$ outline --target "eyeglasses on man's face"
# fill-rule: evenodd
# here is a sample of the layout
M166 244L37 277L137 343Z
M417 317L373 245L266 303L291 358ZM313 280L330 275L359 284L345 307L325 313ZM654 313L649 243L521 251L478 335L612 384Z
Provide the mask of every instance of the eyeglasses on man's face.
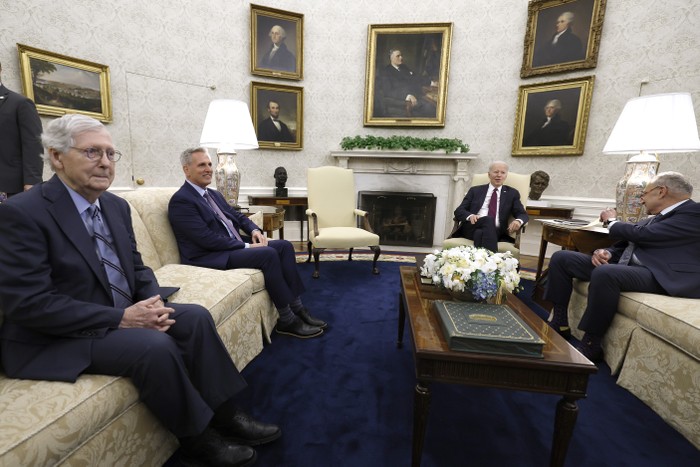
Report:
M641 195L643 197L647 195L651 192L658 188L663 188L661 187L663 186L659 185L642 192Z
M123 154L117 150L111 149L112 148L107 149L97 148L94 147L84 148L75 147L71 146L71 148L82 152L84 156L91 161L100 160L105 154L109 161L115 162L119 161Z

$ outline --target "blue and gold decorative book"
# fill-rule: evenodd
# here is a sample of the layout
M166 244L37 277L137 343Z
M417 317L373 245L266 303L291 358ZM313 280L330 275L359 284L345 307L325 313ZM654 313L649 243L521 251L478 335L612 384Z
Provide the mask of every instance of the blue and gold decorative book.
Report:
M458 351L542 358L544 342L515 312L505 305L498 305L464 302L436 300L433 305L436 311L450 350Z

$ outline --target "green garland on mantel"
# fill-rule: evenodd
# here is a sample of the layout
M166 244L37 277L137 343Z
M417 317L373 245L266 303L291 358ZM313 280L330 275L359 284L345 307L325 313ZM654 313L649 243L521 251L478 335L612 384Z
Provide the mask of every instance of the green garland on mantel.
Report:
M342 150L365 149L394 150L411 150L436 151L440 150L446 153L456 153L454 152L467 153L470 147L459 139L437 138L422 138L407 136L395 136L385 137L368 135L364 137L360 136L350 137L344 137L340 144Z

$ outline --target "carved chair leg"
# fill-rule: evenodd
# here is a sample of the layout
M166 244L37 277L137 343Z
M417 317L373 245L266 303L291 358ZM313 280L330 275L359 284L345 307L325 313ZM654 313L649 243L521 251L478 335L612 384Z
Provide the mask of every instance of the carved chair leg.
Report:
M307 263L311 261L312 253L312 242L309 240L307 243L308 257L306 261Z
M379 245L375 246L370 246L370 249L374 252L373 265L372 273L376 275L380 274L380 273L377 267L377 262L381 252L381 249Z
M313 253L315 266L314 271L312 275L312 278L316 279L320 277L319 267L320 261L320 254L326 249L324 248L313 248Z
M349 250L348 261L352 261L352 256L354 249L355 248L349 248Z

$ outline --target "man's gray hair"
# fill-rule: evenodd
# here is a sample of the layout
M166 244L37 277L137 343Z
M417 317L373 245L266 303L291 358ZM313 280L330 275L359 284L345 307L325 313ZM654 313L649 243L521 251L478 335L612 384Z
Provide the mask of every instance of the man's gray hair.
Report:
M573 23L575 16L573 12L570 12L568 11L563 13L559 16L562 18L569 24Z
M182 166L189 165L192 161L192 154L202 152L208 154L207 148L201 147L192 147L194 148L189 148L183 151L180 156L180 162Z
M279 30L281 38L284 39L286 38L286 32L284 28L282 26L278 25L275 25L271 28L270 33L276 28Z
M693 191L693 186L680 172L668 171L660 173L649 182L650 185L659 186L665 186L672 195L678 196L682 196L686 195L690 197Z
M496 165L498 164L501 165L505 165L507 173L509 170L509 165L504 161L499 160L495 160L490 163L488 167L488 172L491 172L492 168Z
M549 101L548 101L545 107L549 106L551 104L555 109L560 110L561 110L562 106L561 101L558 99L553 99Z
M41 137L42 143L45 149L43 159L51 164L49 149L53 149L61 153L66 153L74 143L76 137L83 133L93 131L106 130L105 126L100 122L94 118L79 114L67 114L47 124Z

